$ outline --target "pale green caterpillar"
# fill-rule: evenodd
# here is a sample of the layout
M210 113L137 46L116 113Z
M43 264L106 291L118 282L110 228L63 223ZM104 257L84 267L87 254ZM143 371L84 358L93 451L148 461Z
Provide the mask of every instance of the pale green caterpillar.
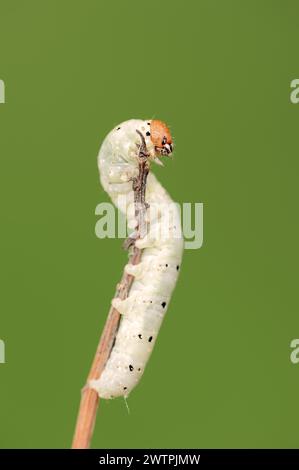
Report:
M122 316L110 356L99 379L90 381L89 386L97 391L100 397L108 399L128 395L141 378L157 337L160 326L169 304L170 298L178 277L184 245L181 227L179 208L150 171L147 179L146 200L149 206L148 213L148 231L143 238L136 241L136 246L143 250L141 261L138 265L127 264L125 271L135 277L128 296L125 300L113 299L112 304ZM172 141L170 133L165 124L157 120L144 121L132 119L119 125L108 134L101 147L98 158L100 177L102 185L118 208L125 213L133 200L132 179L138 172L138 146L140 146L140 132L144 138L149 158L157 161L162 155L169 155L172 151ZM135 227L134 211L128 215L128 226ZM155 207L155 211L149 210Z

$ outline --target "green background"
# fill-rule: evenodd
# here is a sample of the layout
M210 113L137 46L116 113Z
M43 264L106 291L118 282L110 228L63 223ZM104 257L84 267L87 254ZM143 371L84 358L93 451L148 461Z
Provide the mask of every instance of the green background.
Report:
M185 251L181 275L157 343L143 379L129 399L130 415L122 399L101 402L92 447L298 447L298 407L299 367L290 362L290 341L299 335L298 304L298 126L299 106L290 102L290 81L298 77L298 1L175 1L25 0L0 0L0 77L6 83L6 104L0 106L1 294L0 336L6 343L6 364L0 364L0 447L70 447L80 395L125 259L120 240L98 239L95 235L95 206L108 198L99 184L96 158L102 139L113 126L128 118L160 118L170 124L176 143L175 159L163 168L154 168L157 175L177 202L204 202L204 243L201 249Z

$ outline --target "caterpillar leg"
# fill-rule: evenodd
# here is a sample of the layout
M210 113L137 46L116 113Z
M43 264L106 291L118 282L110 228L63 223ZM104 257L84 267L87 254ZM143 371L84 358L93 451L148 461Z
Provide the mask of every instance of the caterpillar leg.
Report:
M136 231L129 235L129 236L123 243L123 249L128 250L129 250L130 247L134 246L138 236L137 232Z
M144 263L140 262L139 264L135 265L131 264L127 264L125 267L125 272L130 275L135 276L133 277L138 278L142 277L144 268Z
M144 237L135 241L137 242L135 243L136 247L140 249L149 248L153 247L155 245L155 241L147 235L147 236Z
M125 315L128 311L130 305L127 301L128 299L121 300L120 298L114 298L111 303L114 309L115 308L121 315Z

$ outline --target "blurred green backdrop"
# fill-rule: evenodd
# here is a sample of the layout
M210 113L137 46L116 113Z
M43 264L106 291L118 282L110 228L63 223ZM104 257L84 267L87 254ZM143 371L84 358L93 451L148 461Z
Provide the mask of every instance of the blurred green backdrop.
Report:
M180 279L144 378L129 398L130 416L122 399L101 403L92 447L298 447L298 407L299 367L290 362L290 341L299 335L298 302L298 127L299 105L290 103L290 81L299 76L298 49L298 1L236 1L110 1L0 0L0 77L6 83L6 104L0 106L0 128L1 256L0 337L6 342L6 364L0 364L0 447L70 447L80 395L125 258L120 240L98 240L94 234L96 204L109 200L99 184L96 158L102 139L115 124L130 118L161 118L170 124L176 143L175 161L154 170L176 201L204 202L204 246L199 250L186 250Z

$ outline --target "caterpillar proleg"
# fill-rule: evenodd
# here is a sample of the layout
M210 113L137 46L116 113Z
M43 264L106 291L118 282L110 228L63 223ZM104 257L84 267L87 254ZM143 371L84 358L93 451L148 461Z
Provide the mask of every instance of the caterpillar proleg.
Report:
M111 305L119 311L121 318L112 350L99 379L89 381L89 387L95 389L101 398L109 399L120 396L127 397L135 385L139 382L155 343L160 326L168 307L172 292L175 286L179 272L184 244L182 235L179 209L153 174L149 172L147 176L145 197L146 211L145 227L139 227L139 238L134 231L129 238L128 246L133 245L142 250L140 263L135 265L128 263L124 271L133 276L133 282L126 298L122 299L115 297ZM98 157L101 184L119 210L126 213L128 226L135 229L136 221L136 212L129 210L130 205L134 204L134 182L138 173L138 164L141 148L143 152L142 156L149 164L153 161L160 162L160 157L172 154L172 138L166 125L158 120L139 120L133 119L117 125L104 139Z

